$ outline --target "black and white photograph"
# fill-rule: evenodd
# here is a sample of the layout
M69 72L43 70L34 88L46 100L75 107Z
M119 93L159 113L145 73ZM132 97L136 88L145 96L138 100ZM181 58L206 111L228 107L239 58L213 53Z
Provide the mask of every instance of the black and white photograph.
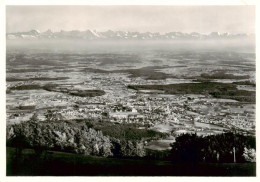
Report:
M25 5L5 5L5 37L6 43L4 88L6 96L5 112L6 116L6 133L5 144L6 162L6 176L86 176L124 176L149 177L154 176L177 177L256 177L256 30L256 5L119 5Z

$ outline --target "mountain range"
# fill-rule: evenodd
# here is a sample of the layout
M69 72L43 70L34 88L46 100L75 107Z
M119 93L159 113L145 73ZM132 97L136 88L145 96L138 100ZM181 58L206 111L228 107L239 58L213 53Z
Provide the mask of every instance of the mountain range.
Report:
M216 39L236 39L252 37L254 35L242 34L234 34L226 33L212 32L209 34L202 34L195 32L190 33L174 32L170 32L162 34L160 33L154 33L148 32L142 33L138 32L120 31L114 31L110 30L102 32L98 32L94 30L79 31L79 30L66 31L62 30L58 32L54 32L50 29L44 32L41 32L37 30L33 30L26 32L7 33L5 37L9 40L16 39L43 39L73 39L96 40L193 40Z

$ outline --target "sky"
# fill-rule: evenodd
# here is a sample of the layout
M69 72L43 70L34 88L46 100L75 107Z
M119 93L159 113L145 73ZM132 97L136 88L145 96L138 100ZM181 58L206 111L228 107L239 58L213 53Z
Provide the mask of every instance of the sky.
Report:
M32 29L36 29L42 32L51 29L52 31L69 30L85 30L90 29L98 31L115 30L146 32L158 32L162 33L174 31L179 31L189 33L193 32L206 33L215 32L246 33L250 34L255 32L255 6L28 6L22 5L24 6L7 6L6 11L6 29L7 33L15 32L28 31Z

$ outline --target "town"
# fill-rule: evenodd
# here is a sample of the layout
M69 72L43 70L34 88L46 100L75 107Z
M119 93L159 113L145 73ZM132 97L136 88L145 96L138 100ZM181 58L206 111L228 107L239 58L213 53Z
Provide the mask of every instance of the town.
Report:
M31 81L15 81L7 82L7 90L11 91L7 95L7 123L11 124L28 121L32 118L37 118L37 121L68 121L82 119L87 119L95 121L103 121L122 124L127 123L132 123L137 124L139 128L148 128L157 131L169 134L169 136L177 136L184 133L193 133L204 136L217 134L229 131L234 131L249 135L255 135L255 105L251 103L241 103L235 100L229 99L214 98L210 95L194 94L180 94L174 95L165 93L161 90L135 90L128 87L130 85L141 85L172 84L182 82L187 83L193 82L192 79L179 79L178 82L173 78L169 78L162 80L150 80L140 77L132 77L125 73L81 73L80 66L74 68L75 72L70 75L68 79L46 80L38 80L34 78L49 77L44 71L39 76L39 72L27 72L26 75L31 77ZM84 97L74 94L81 90L94 90L105 91L101 95ZM18 73L6 72L10 78L20 77L24 74ZM58 73L51 75L57 78L65 78L66 73ZM28 85L32 87L36 85L40 87L26 90L18 89ZM55 85L55 88L51 90L45 90L43 85Z

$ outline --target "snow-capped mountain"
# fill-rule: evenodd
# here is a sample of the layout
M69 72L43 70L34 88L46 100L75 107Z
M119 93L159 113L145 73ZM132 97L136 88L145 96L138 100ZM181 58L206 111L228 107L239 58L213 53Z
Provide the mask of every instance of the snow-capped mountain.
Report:
M228 33L212 32L209 34L202 34L195 32L190 33L174 32L169 32L164 34L147 32L143 33L138 32L120 31L114 31L110 30L102 32L98 32L94 30L89 30L81 31L77 30L67 31L62 30L58 32L54 32L50 29L42 33L37 30L32 30L27 32L7 33L6 36L7 39L73 39L96 40L134 40L192 40L215 39L229 39L246 38L250 36L246 34L232 34Z
M36 30L32 30L28 32L21 32L9 34L7 34L7 39L35 39L39 38L40 34L41 35L40 31Z

